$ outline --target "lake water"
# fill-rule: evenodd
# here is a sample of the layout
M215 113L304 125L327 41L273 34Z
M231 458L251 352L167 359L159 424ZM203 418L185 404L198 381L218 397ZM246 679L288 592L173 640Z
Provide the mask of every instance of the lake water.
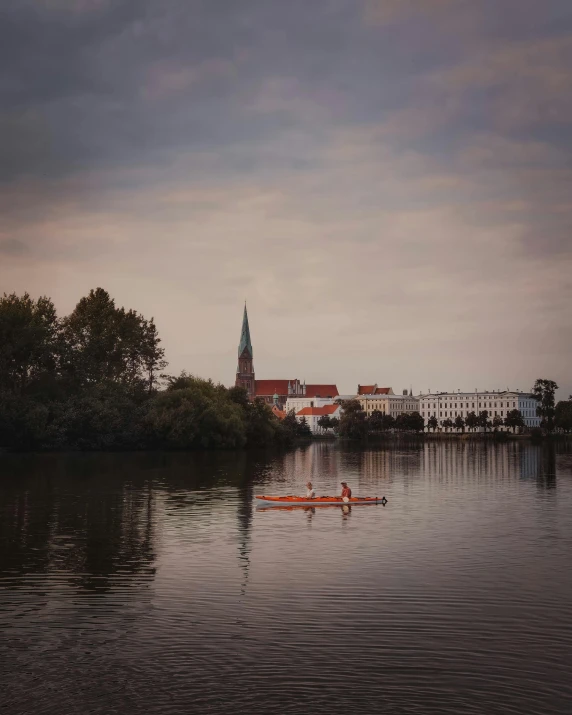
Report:
M407 448L355 450L319 443L281 456L262 453L0 456L0 711L15 715L227 713L334 713L571 715L572 706L572 451L564 444L552 449L518 443L499 445L430 442ZM301 493L309 477L321 494L339 493L340 479L348 480L355 495L387 496L387 506L258 511L251 501L256 493Z

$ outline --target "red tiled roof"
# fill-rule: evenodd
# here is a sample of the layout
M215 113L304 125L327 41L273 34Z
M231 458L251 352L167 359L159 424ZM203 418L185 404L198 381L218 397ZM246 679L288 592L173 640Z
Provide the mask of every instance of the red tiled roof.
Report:
M275 393L281 396L288 396L288 383L294 384L295 380L284 380L278 379L276 380L255 380L255 396L273 396Z
M306 387L305 397L321 397L332 398L337 397L339 393L336 385L322 384L315 384L311 385L307 384Z
M358 395L384 394L392 394L392 388L388 387L377 387L377 383L373 385L358 385Z
M366 386L358 385L358 395L365 395L372 394L376 388L376 385L368 385Z
M317 416L330 415L334 413L339 409L339 405L326 405L321 407L306 407L296 413L298 417L299 416Z
M285 418L286 416L286 412L282 410L280 410L276 405L272 405L272 410L273 414L281 420Z

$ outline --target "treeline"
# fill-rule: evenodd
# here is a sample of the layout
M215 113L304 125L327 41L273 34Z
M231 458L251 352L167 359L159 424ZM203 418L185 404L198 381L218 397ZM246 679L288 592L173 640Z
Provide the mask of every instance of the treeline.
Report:
M165 375L166 361L155 323L135 311L117 307L107 291L97 288L81 299L70 315L59 318L51 300L44 297L35 300L27 294L0 296L0 450L110 450L224 448L286 444L294 440L301 430L289 420L280 424L266 404L257 401L250 403L243 389L226 387L184 373L178 377Z
M393 416L379 411L374 411L368 416L357 399L343 401L341 416L338 423L334 425L327 422L328 418L321 418L318 424L324 427L333 427L338 433L340 437L351 439L365 439L369 436L391 431L420 433L424 430L424 421L419 412L403 413L394 418Z

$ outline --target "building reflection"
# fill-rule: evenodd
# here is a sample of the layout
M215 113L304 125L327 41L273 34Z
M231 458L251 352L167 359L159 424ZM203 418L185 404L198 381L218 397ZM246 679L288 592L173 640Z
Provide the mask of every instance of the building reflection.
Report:
M419 462L413 471L416 477L445 484L450 483L459 486L477 480L481 483L494 483L518 480L533 480L546 473L546 461L545 448L519 442L512 442L497 444L469 440L461 442L448 442L432 441L424 443L419 450ZM552 460L554 460L554 449L548 448ZM554 466L550 473L555 474Z

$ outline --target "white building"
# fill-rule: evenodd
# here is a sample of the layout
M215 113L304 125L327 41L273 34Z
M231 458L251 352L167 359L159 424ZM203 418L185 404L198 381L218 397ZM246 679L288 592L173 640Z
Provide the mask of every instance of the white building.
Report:
M403 413L411 413L419 411L419 400L405 390L402 395L394 395L393 391L386 393L360 394L356 398L368 416L375 411L390 415L394 418Z
M336 385L332 384L306 385L304 382L302 394L295 394L289 393L285 406L286 412L293 410L297 412L306 407L320 407L334 404L340 397Z
M469 412L479 413L486 410L491 420L497 415L504 419L511 410L518 409L522 414L525 424L529 428L540 426L540 419L536 414L537 403L530 393L525 393L517 391L485 391L481 392L477 391L471 393L448 393L422 394L418 397L419 411L427 426L428 419L434 415L437 419L440 428L444 420L450 419L454 421L456 416L460 416L465 420Z
M339 419L341 414L341 407L337 404L330 404L317 407L305 407L296 413L296 418L300 423L305 417L305 419L313 434L323 435L332 433L332 429L325 429L319 426L318 422L321 417L326 416Z

